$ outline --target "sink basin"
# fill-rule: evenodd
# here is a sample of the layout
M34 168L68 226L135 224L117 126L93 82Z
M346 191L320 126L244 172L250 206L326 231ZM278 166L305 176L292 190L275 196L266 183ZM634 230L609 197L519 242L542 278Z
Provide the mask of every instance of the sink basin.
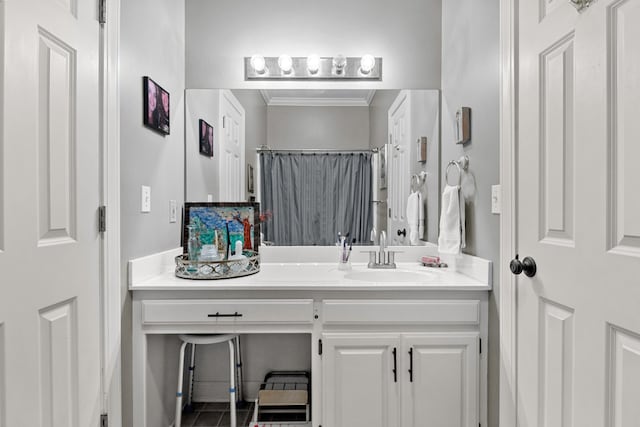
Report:
M349 272L344 276L346 279L373 283L378 282L405 282L409 283L422 282L434 279L435 275L429 272L422 272L406 270L391 269L387 270L381 269L369 269L362 271L353 271Z

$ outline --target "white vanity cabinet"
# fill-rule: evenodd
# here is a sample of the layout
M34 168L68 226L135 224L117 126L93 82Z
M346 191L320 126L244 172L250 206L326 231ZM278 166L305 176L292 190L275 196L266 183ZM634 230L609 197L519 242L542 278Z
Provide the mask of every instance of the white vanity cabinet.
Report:
M323 313L327 316L322 335L322 418L324 426L339 427L379 426L384 427L422 427L427 426L450 427L475 427L479 425L480 379L480 330L481 300L427 300L395 301L341 300L323 302Z
M304 355L311 371L311 427L486 427L487 371L488 293L490 289L490 262L470 257L464 274L454 270L429 271L429 279L422 282L396 281L365 282L353 279L332 264L262 264L260 274L224 281L187 281L175 278L171 268L162 267L173 261L174 252L162 257L136 260L131 269L133 348L133 425L140 427L170 425L173 420L177 361L180 342L176 334L207 334L230 333L246 336L243 355L254 362L263 354L267 357L256 364L265 369L288 358L292 351ZM306 348L278 348L279 340L266 341L257 335L299 337L294 342ZM264 373L251 372L247 363L245 382L247 386L261 380ZM354 265L353 271L368 273L365 263ZM201 373L221 362L212 359L210 366L199 365ZM252 347L251 342L258 342L270 348ZM249 392L244 399L255 399L255 393Z

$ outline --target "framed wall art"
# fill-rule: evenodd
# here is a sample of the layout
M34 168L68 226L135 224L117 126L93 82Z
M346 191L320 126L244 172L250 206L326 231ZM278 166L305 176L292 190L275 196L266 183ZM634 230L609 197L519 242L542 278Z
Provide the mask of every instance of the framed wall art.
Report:
M143 121L144 125L158 132L166 135L170 134L170 94L146 75L143 79L143 92L144 114Z
M214 130L212 126L202 119L199 119L199 152L203 155L209 157L213 157Z

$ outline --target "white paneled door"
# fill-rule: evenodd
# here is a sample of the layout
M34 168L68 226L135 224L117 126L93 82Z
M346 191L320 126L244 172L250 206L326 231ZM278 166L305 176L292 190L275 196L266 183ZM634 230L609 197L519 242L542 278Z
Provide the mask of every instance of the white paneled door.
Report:
M232 202L245 201L245 135L245 112L241 104L229 90L221 91L220 109L222 116L223 129L220 144L220 201L225 202Z
M0 427L98 427L100 408L100 365L99 244L98 221L100 157L99 26L97 19L97 2L90 0L8 0L0 3L3 10L2 99L0 150L2 185L0 189L0 367Z
M390 144L387 154L388 180L388 212L387 243L394 245L402 245L409 244L408 233L408 224L406 216L406 205L409 194L411 172L410 174L409 158L411 119L410 109L411 97L410 91L402 90L388 111L388 128Z
M521 274L517 280L517 374L518 378L517 413L519 427L580 427L585 426L640 427L640 231L640 121L637 116L640 99L640 0L597 0L580 13L567 1L519 1L519 98L517 239L520 258L531 256L537 264L537 274L531 278Z

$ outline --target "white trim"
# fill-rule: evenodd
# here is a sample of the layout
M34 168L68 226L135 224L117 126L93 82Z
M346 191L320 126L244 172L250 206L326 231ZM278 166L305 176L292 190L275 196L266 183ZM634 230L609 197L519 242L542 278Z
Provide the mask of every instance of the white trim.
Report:
M101 280L102 285L100 307L102 316L101 323L101 361L102 405L101 412L109 414L109 427L120 427L122 423L121 368L121 276L120 243L120 137L119 56L120 0L107 0L107 23L103 26L101 43L103 67L101 86L103 99L102 110L103 119L102 140L102 204L106 205L106 220L107 230L102 237L101 248L102 261Z
M273 92L266 90L259 90L260 93L267 106L285 106L306 107L310 106L331 107L342 107L351 106L368 107L370 104L375 94L376 90L369 90L365 97L341 98L300 97L286 97L274 96Z
M516 334L517 330L516 295L516 280L507 267L517 250L516 241L517 236L516 221L516 187L517 101L517 30L518 0L500 0L500 49L501 53L500 120L500 180L502 191L503 208L500 218L500 252L501 270L498 275L500 282L499 293L500 345L500 385L499 389L500 401L499 426L517 427L517 376L516 363L517 347Z

